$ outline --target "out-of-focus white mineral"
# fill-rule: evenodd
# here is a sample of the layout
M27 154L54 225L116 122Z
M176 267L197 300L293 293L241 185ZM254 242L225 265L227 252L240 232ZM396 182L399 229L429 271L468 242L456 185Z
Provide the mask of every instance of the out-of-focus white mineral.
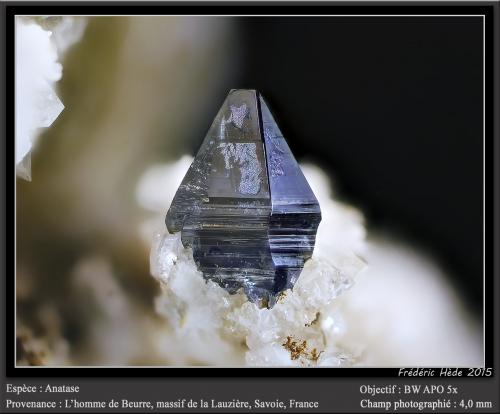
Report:
M397 367L420 366L443 366L454 367L481 366L483 362L483 349L481 325L469 312L451 284L449 278L430 257L411 246L389 236L373 235L367 238L367 245L364 257L369 265L366 272L360 275L353 287L335 303L345 320L345 331L338 341L360 356L356 363L357 366Z

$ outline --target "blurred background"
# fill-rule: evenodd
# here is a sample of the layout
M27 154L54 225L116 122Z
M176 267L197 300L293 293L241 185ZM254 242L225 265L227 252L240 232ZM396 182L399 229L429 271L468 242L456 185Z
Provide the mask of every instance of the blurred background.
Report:
M159 288L149 273L149 244L138 229L152 214L140 206L136 192L141 177L150 166L176 161L185 154L194 155L227 93L232 88L257 88L266 98L296 158L319 165L333 181L336 197L363 210L370 234L389 233L430 257L444 275L443 283L455 292L467 318L480 326L482 315L483 269L483 225L482 22L480 18L340 17L332 18L84 17L85 26L77 42L58 56L63 68L55 89L65 108L51 127L41 134L31 154L31 182L17 178L17 355L19 364L64 364L87 365L138 364L167 364L169 359L157 351L150 334L164 323L154 310L153 301ZM39 19L37 23L57 36L71 36L68 26L61 32L58 18Z

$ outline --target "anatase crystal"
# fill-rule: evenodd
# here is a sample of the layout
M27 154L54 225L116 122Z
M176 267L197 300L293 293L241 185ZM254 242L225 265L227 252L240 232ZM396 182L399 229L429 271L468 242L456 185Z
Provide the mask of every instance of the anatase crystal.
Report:
M317 200L261 95L253 90L231 90L207 134L195 158L176 193L166 217L166 225L170 233L180 232L183 246L192 248L194 260L205 279L214 281L232 294L242 288L250 301L265 303L272 307L281 292L294 286L307 259L312 256L318 226L321 220L321 211Z

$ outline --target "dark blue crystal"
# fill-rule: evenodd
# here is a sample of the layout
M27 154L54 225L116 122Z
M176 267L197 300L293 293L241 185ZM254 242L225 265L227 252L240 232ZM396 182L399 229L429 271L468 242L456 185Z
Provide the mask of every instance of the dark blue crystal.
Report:
M251 90L232 90L220 110L174 198L166 217L166 225L170 233L181 231L181 237L184 247L192 247L194 260L206 279L213 280L232 294L242 288L250 300L267 302L272 307L279 292L293 287L298 278L306 260L312 256L317 229L321 219L319 204L262 97L258 92Z

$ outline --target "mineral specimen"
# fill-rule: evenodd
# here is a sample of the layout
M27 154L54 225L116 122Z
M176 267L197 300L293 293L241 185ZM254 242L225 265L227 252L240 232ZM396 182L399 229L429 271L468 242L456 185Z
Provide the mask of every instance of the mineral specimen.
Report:
M321 220L321 212L318 202L290 150L261 95L253 90L232 90L221 108L174 198L166 217L167 228L170 233L181 232L182 245L192 248L194 260L206 279L214 281L232 294L242 288L249 299L254 302L260 301L272 307L281 292L294 286L307 259L312 256L318 226Z

